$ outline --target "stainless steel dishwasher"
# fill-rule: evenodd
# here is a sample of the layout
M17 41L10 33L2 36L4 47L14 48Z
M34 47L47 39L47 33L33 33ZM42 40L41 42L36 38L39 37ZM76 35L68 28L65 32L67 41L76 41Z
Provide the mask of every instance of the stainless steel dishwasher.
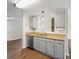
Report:
M28 41L28 47L33 49L33 37L31 36L29 36Z

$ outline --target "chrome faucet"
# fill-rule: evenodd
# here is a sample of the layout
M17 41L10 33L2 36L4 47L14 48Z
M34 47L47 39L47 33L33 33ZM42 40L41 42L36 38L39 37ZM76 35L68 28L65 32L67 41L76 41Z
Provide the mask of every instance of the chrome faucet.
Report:
M48 36L47 35L44 31L44 36Z

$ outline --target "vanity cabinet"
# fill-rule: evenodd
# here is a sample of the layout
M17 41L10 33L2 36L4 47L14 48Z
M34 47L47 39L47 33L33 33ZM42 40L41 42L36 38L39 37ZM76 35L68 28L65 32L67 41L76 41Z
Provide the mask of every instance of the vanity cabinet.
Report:
M34 45L35 46L33 46L35 50L39 51L53 58L60 59L64 59L64 41L60 41L51 39L47 39L43 38L34 37L34 42L33 40Z
M54 57L54 54L55 50L54 52L55 47L55 43L54 40L47 39L47 55L51 57Z
M22 43L26 45L26 47L30 47L29 46L28 40L29 42L29 36L26 36L26 40L24 42L26 43Z
M56 59L64 59L64 42L62 41L56 41L55 44L55 54L54 55Z
M39 38L39 44L40 42L39 49L40 47L39 51L43 53L47 52L46 51L46 39L42 38Z
M60 59L64 59L64 42L63 41L59 41L48 39L47 40L47 55L53 58Z
M38 46L40 45L39 40L37 37L34 37L33 40L33 48L38 51L39 51L40 47Z
M34 37L34 49L43 53L47 52L46 51L46 39L42 38L40 38Z

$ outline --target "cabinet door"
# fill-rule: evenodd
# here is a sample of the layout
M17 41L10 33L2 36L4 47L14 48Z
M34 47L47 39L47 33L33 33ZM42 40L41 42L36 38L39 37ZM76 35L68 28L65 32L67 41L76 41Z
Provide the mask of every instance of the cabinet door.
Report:
M29 36L26 36L26 37L23 43L24 44L27 46L25 47L29 47L28 40L29 40ZM24 42L25 42L26 43L24 43Z
M39 51L39 39L36 37L34 37L34 39L33 43L34 47L33 46L34 49Z
M47 52L46 51L46 39L42 38L39 38L39 43L40 43L39 47L39 51L43 53Z
M47 55L51 56L49 57L54 57L54 41L49 39L47 41Z
M37 28L37 17L33 17L33 27L36 28Z
M63 12L59 12L55 14L56 24L56 26L57 28L64 27L65 17L65 13Z
M64 44L61 43L63 42L56 42L55 47L55 57L58 59L64 59Z
M33 28L37 28L37 17L36 16L32 16L30 20L30 27Z
M46 52L46 39L42 38L38 38L34 37L34 49L36 49L36 50L41 52L44 53Z

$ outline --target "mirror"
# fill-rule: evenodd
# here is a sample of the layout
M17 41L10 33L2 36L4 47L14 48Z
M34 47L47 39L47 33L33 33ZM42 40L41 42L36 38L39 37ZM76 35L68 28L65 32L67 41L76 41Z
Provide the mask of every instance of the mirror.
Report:
M36 20L38 21L33 23L36 24L37 24L37 29L34 31L45 32L56 32L63 33L64 32L65 24L65 12L63 11L59 12L57 12L49 14L45 14L43 19L42 16L43 15L38 15Z
M51 20L51 31L54 32L55 30L55 23L54 25L55 21L53 17Z

